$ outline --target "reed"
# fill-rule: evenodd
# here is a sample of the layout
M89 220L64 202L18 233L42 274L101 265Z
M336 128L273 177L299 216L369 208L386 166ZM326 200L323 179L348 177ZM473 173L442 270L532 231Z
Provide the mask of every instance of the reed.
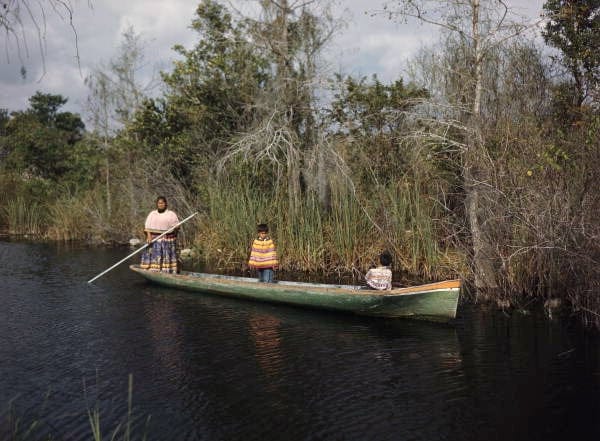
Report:
M362 257L373 253L367 250L379 240L372 240L379 235L372 234L373 228L365 214L358 200L351 190L340 184L332 186L332 208L327 220L327 231L330 254L330 263L335 269L352 271L361 266Z
M358 257L356 234L364 227L358 208L348 201L348 194L340 194L338 199L342 206L334 203L333 214L329 217L323 214L315 193L308 192L299 198L297 207L291 210L285 188L275 188L272 193L253 190L249 182L242 179L219 185L214 184L208 198L208 212L204 228L199 236L198 246L202 251L202 258L211 265L232 270L243 268L246 262L250 244L256 234L256 224L267 223L278 248L282 269L298 271L328 271L335 267L352 268ZM332 243L337 244L337 251L326 256L325 249Z
M51 221L47 231L47 236L51 239L65 241L90 239L92 227L87 214L87 205L85 199L76 195L66 195L61 197L48 207L49 217Z
M127 202L117 204L118 210L109 211L106 205L102 189L98 187L82 192L70 193L65 189L57 199L49 205L48 209L50 222L47 231L48 238L61 241L86 240L97 242L124 242L128 238L126 232L130 230L129 225L136 220L129 217L129 206Z
M31 438L33 434L34 436L39 425L39 420L27 421L18 415L14 407L13 400L11 400L8 405L7 412L2 425L5 427L0 427L0 435L2 435L2 439L13 441L25 441Z
M63 438L56 438L55 429L46 415L50 394L49 390L45 395L41 407L32 415L21 415L17 409L15 403L16 399L10 400L5 414L0 414L0 439L8 441L29 441L33 440L46 441L53 441ZM91 408L86 409L92 441L128 441L139 440L143 441L147 439L148 428L150 417L147 417L143 423L134 415L133 402L133 376L129 373L128 380L127 403L127 412L113 429L105 430L102 425L102 415L98 402ZM86 396L85 385L84 381L84 394Z
M213 182L208 197L206 218L201 232L198 236L197 246L204 261L215 263L219 267L234 269L242 268L248 255L250 242L256 233L256 224L262 222L270 224L272 232L275 226L269 195L259 191L253 191L248 182L242 179L225 183L221 182Z
M133 375L129 373L128 380L127 411L124 421L119 422L114 429L108 431L111 436L103 436L103 432L101 424L101 412L97 403L92 409L88 409L88 419L92 433L92 437L93 441L103 441L108 439L112 441L116 440L129 441L138 438L133 435L132 428L136 423L133 413ZM147 437L147 430L150 417L146 419L144 430L141 433L140 440L144 441Z
M469 275L467 257L460 248L455 246L444 238L444 233L450 229L445 223L448 219L441 210L442 205L433 194L435 189L430 183L404 177L385 185L378 186L369 196L369 212L377 227L371 231L372 241L371 255L375 256L385 248L394 254L394 271L402 272L402 279L406 278L406 282L437 280Z
M0 174L0 207L6 207L10 199L14 198L19 193L15 190L19 188L20 180L15 174L3 170ZM8 224L7 213L5 209L0 209L0 229L4 232L8 230ZM12 197L8 198L10 194Z
M27 441L32 440L53 441L54 437L48 433L46 428L47 424L44 419L50 391L45 394L41 407L32 416L20 414L15 405L16 398L10 400L5 414L0 416L0 439L8 441Z
M40 235L44 232L45 222L45 212L43 206L35 201L29 200L20 195L15 198L7 200L4 210L7 221L9 234L18 235Z
M282 266L288 270L305 271L322 271L326 269L325 254L324 229L322 215L318 200L313 193L308 193L300 201L299 216L288 209L287 198L280 198L275 208L277 215L277 233L278 245Z
M384 188L367 204L359 199L344 183L333 183L331 207L328 212L323 211L315 193L307 191L299 198L295 209L290 208L285 187L270 193L253 190L251 182L242 178L218 183L214 181L208 194L207 212L196 241L202 259L210 266L235 271L245 266L250 244L256 233L256 223L267 222L278 247L282 269L296 271L361 273L376 260L376 256L385 248L394 251L401 267L411 273L431 278L440 273L449 273L459 258L457 254L439 248L434 204L430 202L414 186L399 184Z
M82 190L59 187L55 193L59 196L48 203L51 222L47 233L49 238L56 240L87 240L98 243L126 243L131 237L141 237L144 219L148 212L154 208L154 201L158 195L165 195L169 201L169 207L181 215L196 211L195 199L174 176L168 173L168 169L158 158L153 161L138 160L134 163L127 162L128 157L123 157L113 171L108 192L105 182L98 181L92 188Z
M380 246L392 248L396 257L398 266L405 272L428 279L432 279L447 271L447 266L455 264L456 256L450 257L448 250L442 250L439 245L440 235L438 226L436 222L440 217L440 213L436 212L434 202L417 182L402 180L384 187L380 187L373 197L373 205L381 207L381 213L379 222L384 232L381 236L387 239Z

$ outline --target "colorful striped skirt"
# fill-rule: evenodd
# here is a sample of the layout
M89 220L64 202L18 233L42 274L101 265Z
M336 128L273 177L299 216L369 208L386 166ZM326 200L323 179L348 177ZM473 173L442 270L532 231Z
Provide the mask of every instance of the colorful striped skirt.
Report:
M156 271L172 273L177 273L177 257L176 236L167 235L146 248L143 253L141 259L140 268L152 271Z

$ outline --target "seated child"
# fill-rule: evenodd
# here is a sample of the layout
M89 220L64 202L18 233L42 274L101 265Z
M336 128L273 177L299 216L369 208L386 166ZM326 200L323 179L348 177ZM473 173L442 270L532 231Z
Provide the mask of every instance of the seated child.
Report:
M366 282L370 288L378 290L392 290L392 272L390 268L392 262L392 258L389 252L385 251L379 255L380 266L370 269L367 273L365 277Z

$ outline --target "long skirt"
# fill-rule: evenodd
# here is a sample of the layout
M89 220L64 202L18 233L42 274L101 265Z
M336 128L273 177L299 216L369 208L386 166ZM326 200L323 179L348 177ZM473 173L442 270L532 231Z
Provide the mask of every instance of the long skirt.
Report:
M169 238L168 236L155 242L150 246L146 248L142 254L140 268L152 271L156 271L172 273L177 273L177 267L176 238Z

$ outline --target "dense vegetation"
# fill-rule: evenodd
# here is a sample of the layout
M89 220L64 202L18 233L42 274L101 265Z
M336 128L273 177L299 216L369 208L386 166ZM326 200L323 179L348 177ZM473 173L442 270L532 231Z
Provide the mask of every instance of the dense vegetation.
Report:
M498 1L439 2L458 15L443 14L435 19L446 29L438 46L425 49L412 61L412 77L384 83L375 76L358 78L342 75L324 79L319 67L324 48L339 25L323 3L296 7L285 2L261 1L262 12L259 18L237 17L215 0L202 0L191 23L199 38L194 48L175 47L180 59L161 75L162 93L151 97L135 75L144 55L139 39L132 30L125 33L121 50L110 63L98 67L86 80L90 90L85 128L81 116L60 110L68 98L39 92L30 98L28 110L0 112L0 225L11 234L33 234L52 239L119 243L141 234L141 225L157 194L165 194L181 216L200 209L201 217L183 238L211 266L227 272L242 268L256 223L268 222L279 245L283 269L361 277L383 248L394 252L396 276L404 281L431 280L459 275L476 286L476 296L494 299L501 305L523 306L534 299L560 301L587 322L599 323L600 311L600 191L600 106L599 5L594 1L547 0L543 38L552 51L536 43L520 22L506 22ZM410 2L393 1L386 4L386 17L411 17Z

